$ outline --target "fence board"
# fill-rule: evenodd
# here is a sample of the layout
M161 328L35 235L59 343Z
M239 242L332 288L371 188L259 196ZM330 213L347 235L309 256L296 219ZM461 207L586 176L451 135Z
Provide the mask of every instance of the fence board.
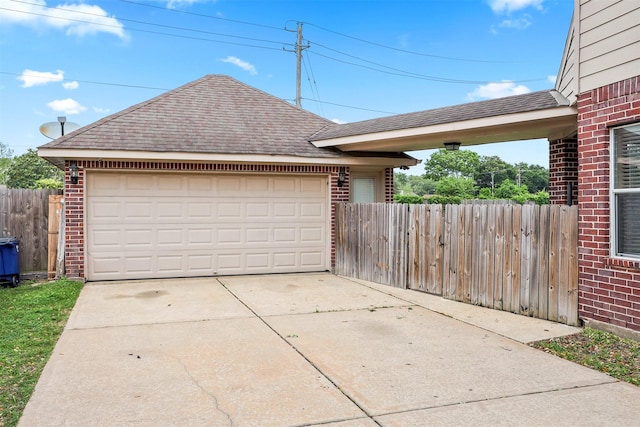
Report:
M493 300L491 308L502 310L504 309L503 302L503 285L504 275L502 272L505 265L504 254L505 239L504 238L504 217L505 209L499 209L494 207L493 211L495 226L495 252L493 262Z
M540 231L538 241L538 255L541 261L538 264L538 276L537 295L538 303L537 310L532 316L539 318L547 318L548 314L548 294L549 289L547 285L549 282L549 261L550 256L549 249L550 219L549 215L550 205L544 205L540 207L539 227Z
M447 205L443 213L441 206L386 204L364 205L336 205L336 272L399 287L424 291L455 300L575 325L578 324L577 207L558 206L484 205Z
M62 193L58 190L41 189L0 189L0 222L3 237L17 237L20 241L20 253L19 257L21 274L48 271L49 221L49 195L57 195Z

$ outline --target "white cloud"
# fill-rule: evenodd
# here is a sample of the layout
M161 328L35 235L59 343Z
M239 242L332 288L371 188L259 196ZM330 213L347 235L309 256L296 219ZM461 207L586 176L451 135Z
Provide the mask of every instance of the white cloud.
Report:
M0 0L0 21L6 23L14 23L32 26L39 29L44 27L48 27L66 30L66 34L70 36L77 36L94 35L100 33L112 34L124 40L129 39L124 30L124 25L112 16L108 16L107 12L99 6L81 3L75 4L64 4L53 7L47 7L45 0L34 0L30 2L10 2L10 0Z
M109 113L110 111L111 110L107 108L95 107L96 106L92 107L92 110L97 113Z
M55 100L48 103L47 106L51 109L56 112L63 113L69 115L78 114L87 110L87 108L83 106L79 103L71 98L60 100Z
M79 87L79 83L76 81L73 81L69 82L65 82L62 84L65 89L70 90L74 90L78 88Z
M547 79L551 84L555 85L557 80L557 76L555 75L551 75L547 77Z
M500 14L505 13L509 13L531 7L541 11L544 0L489 0L489 5L494 12Z
M504 81L500 82L493 82L480 86L466 96L469 101L475 101L483 99L493 99L522 94L531 92L531 90L525 86L521 85L517 85L513 82L509 81Z
M237 66L242 69L248 72L252 75L256 75L257 73L255 66L234 56L229 56L226 58L221 60L221 61L226 63L230 63Z
M525 29L531 25L531 21L529 16L525 16L520 18L514 19L506 19L501 22L499 26L503 28L507 28L520 30Z
M339 119L335 118L330 120L333 122L339 124L345 124L349 122Z
M169 0L165 3L167 3L167 8L172 9L177 9L187 7L192 5L193 4L201 2L204 3L208 1L209 0Z
M64 80L64 72L58 69L56 73L48 72L40 72L32 70L26 69L17 79L23 82L22 87L25 88L56 82Z

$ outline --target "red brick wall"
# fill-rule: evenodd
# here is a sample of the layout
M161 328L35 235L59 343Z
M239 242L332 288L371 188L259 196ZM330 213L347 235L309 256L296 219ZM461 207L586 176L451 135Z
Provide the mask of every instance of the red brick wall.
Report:
M610 127L640 121L640 76L580 94L578 98L578 150L579 170L578 174L579 198L579 312L581 318L592 319L640 331L640 261L614 259L610 257L610 199L609 195L610 175Z
M335 261L335 243L334 226L335 215L333 203L349 201L349 167L345 168L347 179L342 188L337 186L339 167L335 166L305 166L283 165L231 164L196 163L171 163L136 161L78 161L79 173L79 179L78 184L71 184L69 176L70 161L65 166L65 264L67 277L74 278L84 278L84 202L84 184L85 170L103 170L116 169L126 171L183 171L268 173L317 174L329 174L331 183L331 266Z
M394 172L393 168L386 168L385 171L385 203L394 203Z
M568 204L568 190L571 185L572 192L572 204L577 204L578 194L578 164L577 137L549 141L549 195L551 204Z

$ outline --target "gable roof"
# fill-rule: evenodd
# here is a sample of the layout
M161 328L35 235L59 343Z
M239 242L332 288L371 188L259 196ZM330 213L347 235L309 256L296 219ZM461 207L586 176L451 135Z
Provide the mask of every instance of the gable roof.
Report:
M208 75L197 80L92 123L40 147L41 155L51 160L54 152L75 152L97 150L102 152L171 153L192 153L199 154L282 156L327 159L356 158L356 153L344 153L334 148L319 148L310 143L309 137L320 130L338 125L326 119L296 107L285 101L224 75ZM385 157L411 159L404 154L396 153ZM53 163L61 164L59 159Z
M548 90L483 101L469 103L392 116L324 128L311 137L312 142L318 147L337 147L344 151L352 150L405 151L438 148L442 148L442 143L448 141L458 141L468 145L549 137L558 133L572 132L575 127L576 111L560 93L554 90Z

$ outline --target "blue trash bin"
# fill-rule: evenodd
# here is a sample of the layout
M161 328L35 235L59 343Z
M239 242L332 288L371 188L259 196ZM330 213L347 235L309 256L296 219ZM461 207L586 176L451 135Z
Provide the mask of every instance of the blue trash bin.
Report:
M13 286L17 286L20 281L19 250L19 240L14 237L5 237L0 239L0 281L8 282Z

